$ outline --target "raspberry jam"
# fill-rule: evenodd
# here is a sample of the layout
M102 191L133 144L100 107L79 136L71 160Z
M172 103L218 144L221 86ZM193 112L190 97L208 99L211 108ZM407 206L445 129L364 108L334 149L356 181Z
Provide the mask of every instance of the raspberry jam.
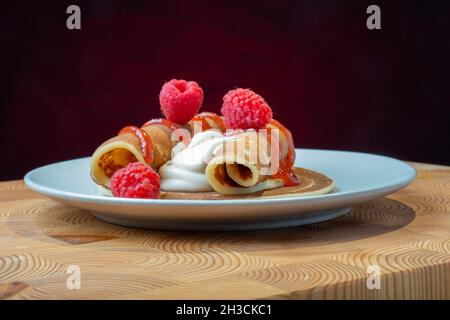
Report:
M177 130L175 129L181 128L181 126L169 120L163 118L160 118L156 119L152 119L146 122L142 127L142 128L153 125L162 125L172 130Z
M221 132L225 131L225 126L222 117L214 113L210 112L203 112L194 116L191 121L201 121L202 125L202 131L205 131L210 129L213 127L208 123L207 119L212 120Z
M286 186L295 186L300 183L298 178L295 174L292 168L294 163L295 155L295 148L291 132L288 129L275 119L271 119L269 124L279 129L287 139L288 149L286 156L283 160L280 161L280 167L278 171L274 176L275 178L282 179ZM268 127L268 139L270 142L270 127Z
M140 128L133 126L127 126L122 129L118 134L119 135L128 134L132 134L136 136L140 141L140 146L146 163L149 164L153 161L153 157L152 144L150 136L145 131Z
M291 167L286 166L282 160L280 163L280 167L278 171L273 177L274 178L283 180L284 184L284 186L289 187L299 185L300 182L297 176Z

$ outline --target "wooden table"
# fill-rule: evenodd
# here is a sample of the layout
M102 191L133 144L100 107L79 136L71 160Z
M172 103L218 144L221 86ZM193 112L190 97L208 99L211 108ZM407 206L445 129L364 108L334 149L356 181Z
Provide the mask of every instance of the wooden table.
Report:
M46 199L28 190L21 181L0 182L0 299L77 299L81 298L144 299L229 299L265 298L310 299L450 299L450 167L419 164L413 164L418 171L418 177L410 187L384 198L358 205L347 215L333 221L295 228L253 232L171 232L144 230L116 226L99 221L86 211L67 207ZM78 267L81 289L68 289L67 281L77 275ZM380 271L380 289L368 289L367 280L376 285L376 270Z

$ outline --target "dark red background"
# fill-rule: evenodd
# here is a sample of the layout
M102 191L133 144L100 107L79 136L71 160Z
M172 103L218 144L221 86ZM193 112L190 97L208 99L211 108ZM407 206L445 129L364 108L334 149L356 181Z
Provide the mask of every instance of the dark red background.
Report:
M104 1L20 1L2 2L0 28L1 37L0 130L0 179L21 178L27 170L51 162L89 155L104 140L112 136L124 125L133 124L140 125L148 119L161 116L157 97L163 82L176 77L199 82L205 93L203 110L219 112L223 94L234 86L249 87L264 96L274 110L275 117L291 128L297 147L355 150L384 154L410 160L450 164L449 58L450 54L449 1L443 1L223 1ZM82 9L82 30L72 32L66 28L66 6L77 3ZM373 3L380 5L382 12L382 30L371 31L366 28L366 7Z

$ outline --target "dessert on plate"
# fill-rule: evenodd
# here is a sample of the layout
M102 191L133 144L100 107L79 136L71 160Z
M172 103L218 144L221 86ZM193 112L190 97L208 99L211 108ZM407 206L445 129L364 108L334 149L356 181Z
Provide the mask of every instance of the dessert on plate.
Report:
M91 176L103 194L117 197L177 199L223 199L239 197L270 197L296 194L300 195L323 194L333 190L333 181L324 175L306 169L294 167L295 157L295 148L291 133L285 126L272 117L272 110L263 97L248 89L238 88L230 91L224 96L220 115L209 112L199 112L203 99L203 90L196 82L174 79L164 84L160 93L159 100L164 118L153 119L146 122L141 126L128 126L119 131L117 135L101 144L91 156Z

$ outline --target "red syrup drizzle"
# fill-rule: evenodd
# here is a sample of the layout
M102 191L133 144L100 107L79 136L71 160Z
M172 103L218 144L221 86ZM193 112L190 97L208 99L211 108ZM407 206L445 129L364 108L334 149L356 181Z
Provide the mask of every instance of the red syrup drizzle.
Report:
M163 118L160 118L156 119L152 119L146 122L142 127L142 128L153 125L162 125L168 128L168 129L175 130L181 128L181 126L169 120Z
M282 179L286 187L289 187L299 185L300 182L298 178L292 168L294 163L295 155L295 149L291 132L284 126L281 123L274 119L273 119L268 123L280 130L287 139L288 149L286 156L283 160L280 160L280 165L277 173L273 177L277 179ZM271 127L267 127L268 137L268 141L271 141Z
M120 131L118 135L127 134L132 134L136 136L139 140L141 149L144 156L144 159L148 165L153 161L153 157L152 142L151 138L149 135L143 128L154 125L160 125L164 126L173 131L177 129L182 128L182 126L171 121L163 118L156 119L152 119L148 121L140 128L133 126L129 126L125 127Z
M213 121L220 131L225 131L225 126L222 118L218 115L214 113L210 112L203 112L194 116L191 121L201 121L202 125L202 131L205 131L210 129L213 127L208 123L207 119L208 119Z
M128 134L132 134L136 136L140 141L140 146L146 163L149 164L153 161L153 155L152 146L151 148L152 142L150 136L143 130L142 129L135 126L127 126L120 130L121 131L117 134L119 135Z
M153 159L152 141L149 135L143 128L153 125L163 125L171 130L175 130L181 127L181 126L166 119L160 118L158 119L153 119L148 121L140 128L133 126L129 126L125 127L120 131L118 135L127 134L132 134L136 136L139 140L141 149L144 156L144 161L148 164L152 163Z

